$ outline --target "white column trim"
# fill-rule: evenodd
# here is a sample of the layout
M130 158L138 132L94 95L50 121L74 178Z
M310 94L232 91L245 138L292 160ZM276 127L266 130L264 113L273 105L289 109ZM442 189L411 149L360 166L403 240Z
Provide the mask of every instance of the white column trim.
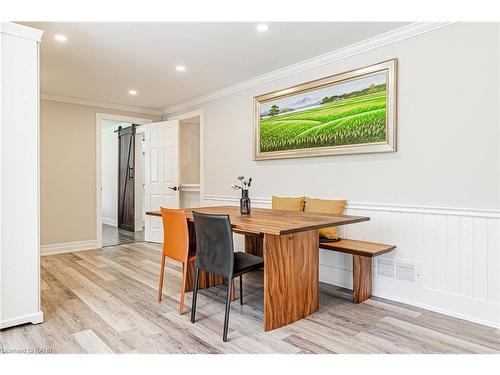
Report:
M2 321L0 321L0 329L2 329L27 323L38 324L43 322L43 312L41 311L35 312L37 313L22 316Z
M0 22L0 34L9 34L9 35L34 41L40 42L44 31L33 28L19 24L14 23L10 22Z

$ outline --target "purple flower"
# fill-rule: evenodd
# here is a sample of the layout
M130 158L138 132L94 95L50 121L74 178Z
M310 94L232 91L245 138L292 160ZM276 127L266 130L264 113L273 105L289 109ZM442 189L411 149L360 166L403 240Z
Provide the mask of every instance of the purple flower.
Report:
M244 176L239 176L237 179L241 181L244 180Z

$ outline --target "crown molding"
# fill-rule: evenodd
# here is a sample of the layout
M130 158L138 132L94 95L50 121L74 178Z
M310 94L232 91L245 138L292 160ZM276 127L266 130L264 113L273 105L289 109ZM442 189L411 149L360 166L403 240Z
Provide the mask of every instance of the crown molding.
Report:
M406 39L414 37L456 23L454 22L416 22L411 24L355 43L335 50L265 74L209 93L187 101L168 107L164 109L164 114L170 114L181 111L251 88L287 77L337 61L374 49Z
M0 34L7 34L13 36L30 40L37 42L40 42L44 31L30 27L15 23L9 22L0 22Z
M163 115L162 111L155 110L148 108L132 106L118 104L100 101L85 99L63 96L54 95L45 93L41 93L41 99L44 100L66 103L81 105L97 107L108 109L112 109L136 113L139 114L145 114L159 116Z

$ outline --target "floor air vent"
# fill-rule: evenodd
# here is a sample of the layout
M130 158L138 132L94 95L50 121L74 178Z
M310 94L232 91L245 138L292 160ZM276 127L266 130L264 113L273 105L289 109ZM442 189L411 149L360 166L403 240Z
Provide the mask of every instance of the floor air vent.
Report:
M416 264L412 263L405 263L399 262L397 263L396 264L396 280L404 281L413 283L416 282Z
M393 279L395 278L395 262L392 260L382 258L378 258L377 261L376 273L377 277L381 277Z
M417 278L420 276L417 268L417 263L408 262L396 261L389 259L382 258L378 258L376 264L376 277L378 277L413 283L417 282Z

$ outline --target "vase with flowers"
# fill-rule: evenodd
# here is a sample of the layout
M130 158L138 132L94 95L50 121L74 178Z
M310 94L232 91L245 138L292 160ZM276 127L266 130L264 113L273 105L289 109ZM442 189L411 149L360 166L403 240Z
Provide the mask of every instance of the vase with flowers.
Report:
M247 179L243 176L239 176L232 184L231 186L233 190L241 190L242 195L240 201L240 213L246 215L251 213L251 202L248 193L252 183L252 179L251 177Z

